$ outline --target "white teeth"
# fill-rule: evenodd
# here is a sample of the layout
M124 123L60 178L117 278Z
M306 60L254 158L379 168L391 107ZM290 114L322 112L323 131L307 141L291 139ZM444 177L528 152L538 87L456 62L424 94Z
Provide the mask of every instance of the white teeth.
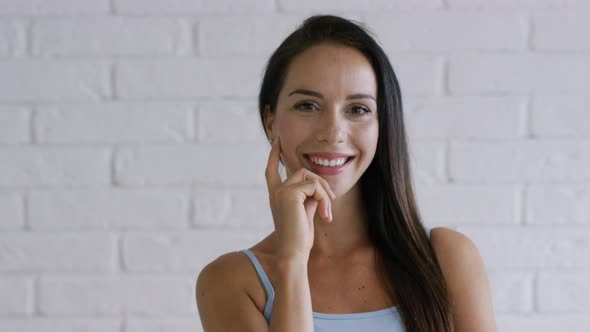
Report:
M331 167L340 166L346 162L347 158L333 159L334 160L319 159L314 157L310 157L310 159L313 163L327 167Z

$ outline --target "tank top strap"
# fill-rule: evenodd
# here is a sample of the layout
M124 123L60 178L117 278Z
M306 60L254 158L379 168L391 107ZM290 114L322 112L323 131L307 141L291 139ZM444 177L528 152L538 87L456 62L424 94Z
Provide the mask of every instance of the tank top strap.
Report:
M259 261L256 257L254 253L247 249L244 249L240 251L247 255L254 267L257 273L259 278L262 283L265 290L266 296L266 304L264 310L264 315L268 324L270 321L271 312L274 299L275 293L271 283L268 277Z
M267 323L270 323L271 312L273 303L274 302L275 292L273 287L269 279L262 266L257 258L254 253L247 249L244 249L240 251L247 255L247 256L253 265L262 284L264 288L266 296L266 302L264 310L264 315ZM431 228L425 227L426 232L429 239L431 234Z

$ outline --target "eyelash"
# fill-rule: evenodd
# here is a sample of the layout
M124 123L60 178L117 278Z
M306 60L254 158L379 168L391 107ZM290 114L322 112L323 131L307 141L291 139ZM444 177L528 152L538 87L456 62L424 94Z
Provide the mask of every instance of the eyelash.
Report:
M353 108L359 108L365 111L364 113L358 113L355 115L358 115L360 117L368 116L371 112L368 108L360 106L356 106ZM297 109L302 109L301 106L308 105L312 105L316 106L313 103L305 102L298 104L294 107Z

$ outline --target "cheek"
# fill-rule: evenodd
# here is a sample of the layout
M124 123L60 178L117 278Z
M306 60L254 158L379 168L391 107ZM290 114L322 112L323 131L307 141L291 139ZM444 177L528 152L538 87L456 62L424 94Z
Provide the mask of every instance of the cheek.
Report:
M298 140L297 136L299 132L293 122L288 119L284 117L277 117L275 124L276 134L280 136L281 146L281 154L284 162L285 162L289 165L294 162L294 151L292 151L292 148L297 145Z
M276 117L275 120L275 125L278 135L284 136L288 136L289 135L290 127L292 127L292 121L289 120L288 115L282 112L279 112Z
M309 128L306 127L306 123L299 121L295 118L290 118L287 116L283 116L285 117L277 118L275 125L276 126L277 134L284 138L285 142L295 143L300 141L305 134L309 132Z
M363 129L363 134L358 137L363 137L362 144L364 148L366 154L370 157L372 157L376 151L379 135L378 129L378 125L374 124Z
M277 118L276 125L276 129L277 127L278 134L283 136L288 134L289 130L288 123L284 118Z

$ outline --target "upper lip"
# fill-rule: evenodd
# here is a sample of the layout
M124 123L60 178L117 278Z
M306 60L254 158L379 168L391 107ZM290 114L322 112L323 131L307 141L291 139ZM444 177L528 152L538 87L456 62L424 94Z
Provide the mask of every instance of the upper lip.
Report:
M330 152L313 152L311 153L306 153L305 155L310 157L314 157L324 159L333 160L331 159L346 158L354 156L350 154L349 154Z

